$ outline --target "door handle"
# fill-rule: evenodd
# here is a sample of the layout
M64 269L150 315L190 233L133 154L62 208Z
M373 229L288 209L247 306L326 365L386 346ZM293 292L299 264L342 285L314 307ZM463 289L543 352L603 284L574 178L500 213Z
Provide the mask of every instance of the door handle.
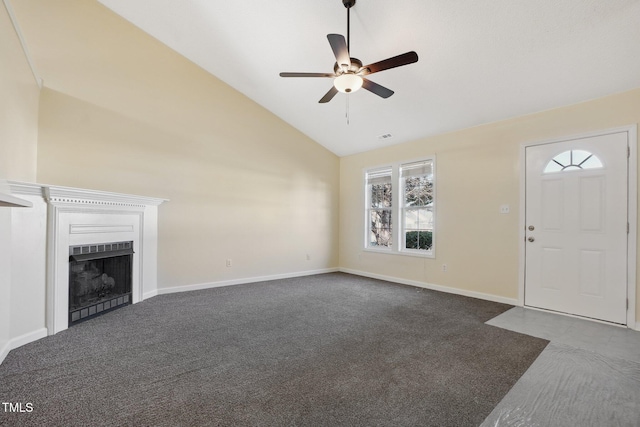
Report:
M533 225L529 225L531 226L528 226L528 230L530 231L534 231L535 227Z
M534 242L535 240L535 238L531 236L526 239L530 242Z

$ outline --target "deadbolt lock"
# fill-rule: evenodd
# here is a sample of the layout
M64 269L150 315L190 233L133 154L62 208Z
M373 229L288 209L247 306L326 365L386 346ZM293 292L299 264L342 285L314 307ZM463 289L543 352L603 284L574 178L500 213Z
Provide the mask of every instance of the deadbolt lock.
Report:
M535 227L533 225L529 225L531 226L528 226L528 230L530 231L534 231Z
M527 240L530 242L534 242L535 241L534 237L530 236Z

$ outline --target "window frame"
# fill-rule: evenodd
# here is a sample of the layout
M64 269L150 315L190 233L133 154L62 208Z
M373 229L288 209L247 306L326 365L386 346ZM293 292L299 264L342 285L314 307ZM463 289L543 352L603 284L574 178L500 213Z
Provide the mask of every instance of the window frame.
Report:
M428 258L436 258L436 207L437 203L436 184L436 155L424 157L384 164L363 169L363 212L364 216L363 239L363 251L370 252ZM402 182L401 171L402 166L425 161L431 161L432 179L432 204L431 208L432 216L432 246L430 250L405 248L405 225L402 217L405 210L404 203L404 183ZM392 193L391 220L391 247L369 247L371 202L368 185L368 173L386 169L391 168L391 189Z
M393 231L396 218L394 216L394 187L395 189L394 181L393 168L389 165L366 169L364 174L365 198L365 207L364 211L365 219L365 225L364 244L366 249L371 251L388 253L392 250L395 244ZM384 172L389 169L391 170L390 179L392 203L390 207L388 208L381 207L375 208L371 206L371 193L369 190L369 182L368 175L371 173L379 173ZM369 246L370 242L369 233L371 233L370 223L371 217L371 212L375 210L387 210L391 212L391 221L390 225L391 241L391 248L382 246Z

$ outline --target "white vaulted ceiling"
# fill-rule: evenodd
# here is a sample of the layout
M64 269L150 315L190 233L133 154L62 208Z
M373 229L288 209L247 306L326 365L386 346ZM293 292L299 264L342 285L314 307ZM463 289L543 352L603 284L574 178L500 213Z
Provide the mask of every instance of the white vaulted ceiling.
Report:
M347 95L339 94L327 105L317 101L331 88L332 80L324 78L280 78L280 71L332 72L335 59L326 37L330 33L346 34L346 10L341 0L272 0L268 1L210 0L98 0L103 4L275 114L336 154L341 156L588 100L640 87L640 0L404 0L358 0L351 12L351 55L367 64L413 50L419 54L420 62L370 75L370 79L395 91L392 97L383 99L363 89L349 96L349 125L345 117ZM382 134L391 134L392 138L380 139Z

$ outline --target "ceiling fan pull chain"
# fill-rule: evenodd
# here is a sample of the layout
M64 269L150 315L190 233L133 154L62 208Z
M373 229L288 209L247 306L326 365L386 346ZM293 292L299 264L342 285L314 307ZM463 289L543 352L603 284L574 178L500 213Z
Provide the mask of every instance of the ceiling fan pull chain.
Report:
M350 124L349 109L349 95L347 92L346 97L346 114L345 114L347 126L348 125Z

